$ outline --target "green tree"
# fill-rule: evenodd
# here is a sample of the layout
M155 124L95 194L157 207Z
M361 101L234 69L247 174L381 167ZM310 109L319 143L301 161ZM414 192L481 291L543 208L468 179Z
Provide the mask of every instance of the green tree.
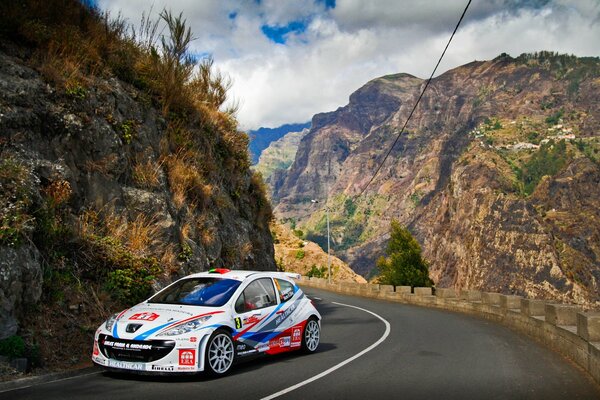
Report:
M422 258L420 245L407 229L402 226L398 221L392 219L391 226L391 236L386 251L387 257L380 257L377 263L377 267L379 274L379 283L399 286L403 285L415 287L431 286L432 282L429 277L428 266L427 262Z

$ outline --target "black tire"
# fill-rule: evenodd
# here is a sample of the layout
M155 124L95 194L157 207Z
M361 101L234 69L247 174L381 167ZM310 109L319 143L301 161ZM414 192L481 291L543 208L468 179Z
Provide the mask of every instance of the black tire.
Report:
M317 349L319 345L320 341L320 327L319 322L317 318L313 316L309 318L304 328L304 331L302 335L302 348L303 352L308 353L314 353Z
M216 376L222 376L228 373L234 363L235 355L235 350L233 340L229 332L223 329L217 329L210 337L207 343L205 355L205 370L209 375Z

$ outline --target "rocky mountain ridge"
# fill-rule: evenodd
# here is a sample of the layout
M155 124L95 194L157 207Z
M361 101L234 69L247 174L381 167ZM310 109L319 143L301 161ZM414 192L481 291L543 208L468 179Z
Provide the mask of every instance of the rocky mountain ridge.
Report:
M305 123L287 124L274 128L269 128L263 127L248 132L250 140L249 145L249 150L251 155L252 163L257 164L264 150L270 146L272 142L274 142L280 139L290 132L299 132L310 127L310 122Z
M357 271L368 276L385 246L389 222L393 218L408 226L418 238L431 265L431 276L438 285L499 291L587 303L597 301L600 275L600 172L598 166L600 115L599 103L600 63L597 58L583 58L543 52L514 58L504 54L491 61L475 62L451 70L434 79L389 159L362 198L354 198L366 184L407 117L425 82L406 73L374 79L353 94L348 105L333 112L315 115L310 132L301 141L293 164L273 195L276 216L283 220L292 220L315 241L324 243L324 211L314 209L311 198L325 199L328 187L335 252Z
M301 139L308 133L310 129L306 128L298 132L288 132L281 138L270 143L268 147L263 150L259 158L258 163L252 168L261 174L266 183L273 193L274 188L281 184L281 178L284 177L294 160Z

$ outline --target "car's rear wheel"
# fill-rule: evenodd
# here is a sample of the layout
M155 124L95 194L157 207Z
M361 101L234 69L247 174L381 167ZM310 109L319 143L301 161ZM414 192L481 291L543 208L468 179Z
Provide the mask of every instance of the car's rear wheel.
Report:
M310 317L305 326L303 335L302 340L302 348L304 352L308 353L312 353L316 351L318 347L320 340L320 326L318 320L314 317Z
M226 374L230 369L233 363L235 356L234 344L230 334L226 330L218 329L213 333L209 339L207 346L205 358L206 371L215 376L220 376Z

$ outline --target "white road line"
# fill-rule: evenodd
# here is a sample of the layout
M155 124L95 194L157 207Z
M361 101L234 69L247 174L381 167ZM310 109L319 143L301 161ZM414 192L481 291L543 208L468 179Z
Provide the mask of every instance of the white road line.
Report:
M377 341L362 351L319 374L299 383L263 398L260 400L270 400L281 396L317 380L335 371L358 358L372 350L380 344L388 337L391 330L389 322L377 314L373 312L360 307L336 302L331 302L334 304L357 309L369 313L382 321L385 325L385 332Z
M86 373L78 375L52 380L46 382L36 383L32 383L28 385L24 386L16 387L3 390L0 390L0 393L4 393L28 388L36 386L40 386L53 383L69 380L85 377L102 373L102 371L93 371L95 372ZM36 379L33 376L32 379Z

